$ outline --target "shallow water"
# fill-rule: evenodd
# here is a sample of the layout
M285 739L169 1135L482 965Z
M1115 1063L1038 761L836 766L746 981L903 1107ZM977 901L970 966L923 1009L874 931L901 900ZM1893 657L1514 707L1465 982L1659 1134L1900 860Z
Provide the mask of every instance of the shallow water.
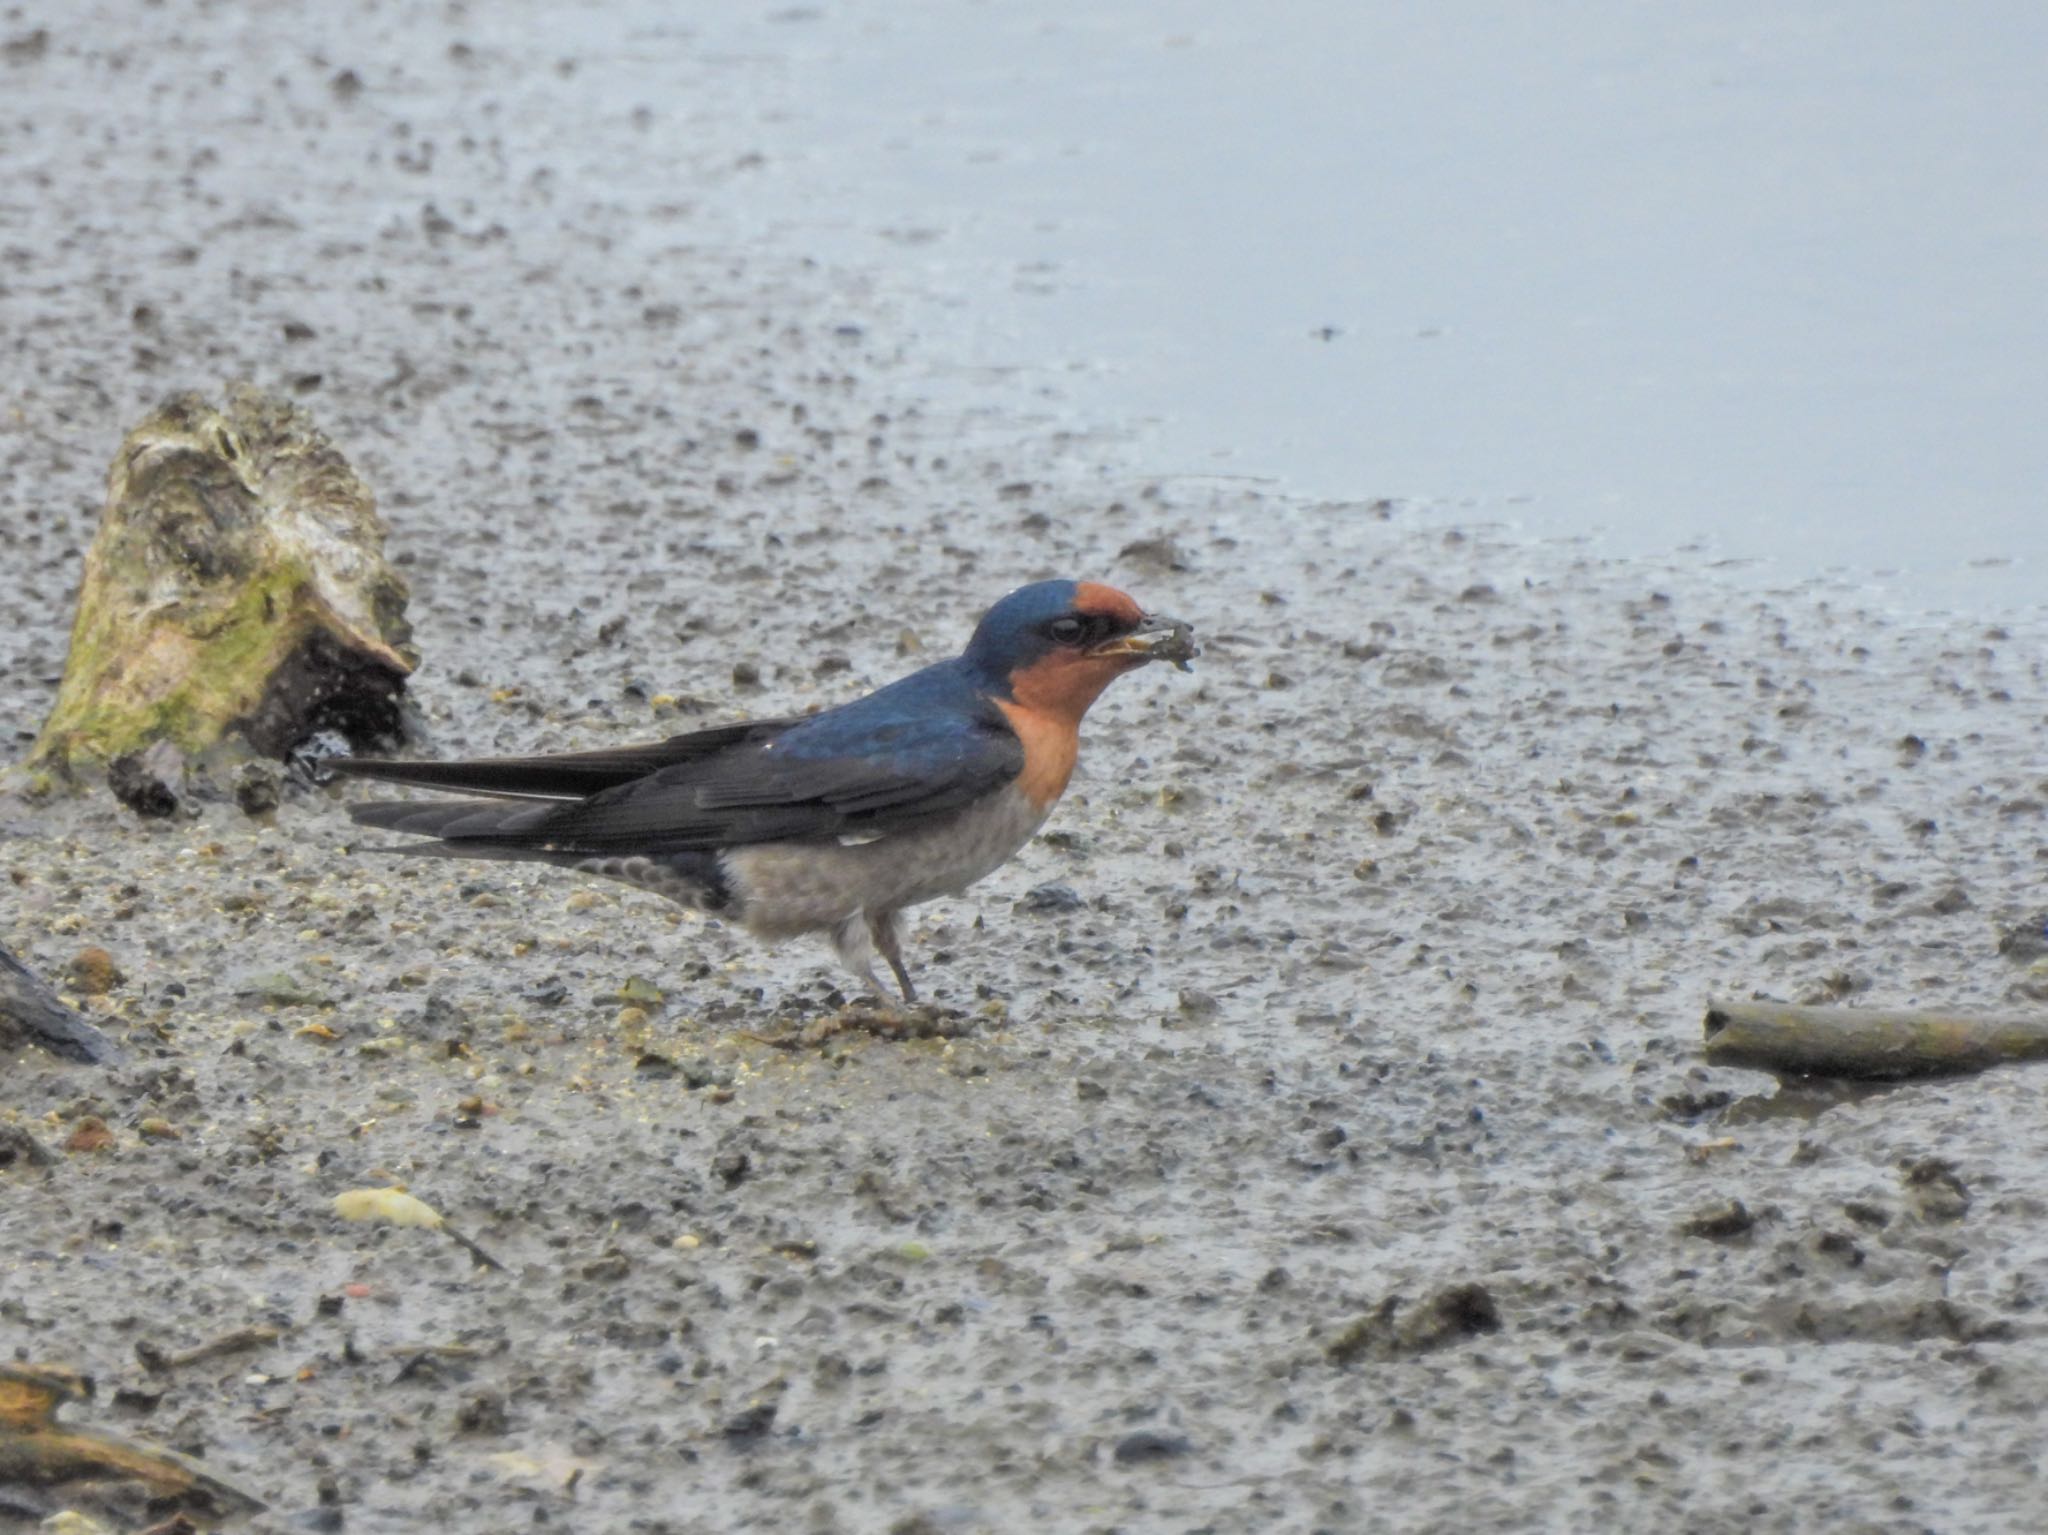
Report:
M1131 432L1130 463L1161 476L1234 475L1315 499L1397 498L1623 554L1660 555L1691 544L1781 582L1838 570L1903 608L2039 606L2048 558L2048 451L2036 405L2048 395L2048 286L2040 281L2048 186L2048 15L2014 3L1940 16L1912 3L1428 8L1307 0L1250 9L1217 1L970 5L894 0L845 10L791 8L710 28L719 45L770 57L776 110L756 124L768 163L725 212L779 246L872 266L913 292L925 368L1015 374L1022 394L1049 387L1081 421Z

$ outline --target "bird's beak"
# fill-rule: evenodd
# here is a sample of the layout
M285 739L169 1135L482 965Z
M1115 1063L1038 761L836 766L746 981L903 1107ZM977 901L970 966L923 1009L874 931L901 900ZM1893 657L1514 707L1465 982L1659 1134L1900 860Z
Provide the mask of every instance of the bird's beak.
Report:
M1200 654L1193 641L1191 624L1168 615L1144 615L1137 628L1091 649L1088 653L1091 657L1132 659L1139 662L1168 661L1184 671L1189 670L1188 663Z

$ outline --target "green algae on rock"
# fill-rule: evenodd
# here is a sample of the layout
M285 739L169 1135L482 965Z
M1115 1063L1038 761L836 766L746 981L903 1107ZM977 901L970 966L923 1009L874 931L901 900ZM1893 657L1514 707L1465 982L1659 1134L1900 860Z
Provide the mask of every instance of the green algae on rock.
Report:
M163 740L190 755L233 741L265 756L282 757L314 731L335 730L359 747L400 737L403 682L417 661L405 615L408 587L383 556L386 529L369 491L304 412L244 384L231 386L224 407L189 392L166 401L127 435L109 470L106 507L85 563L66 667L56 702L31 752L30 767L75 782L86 765L103 764Z

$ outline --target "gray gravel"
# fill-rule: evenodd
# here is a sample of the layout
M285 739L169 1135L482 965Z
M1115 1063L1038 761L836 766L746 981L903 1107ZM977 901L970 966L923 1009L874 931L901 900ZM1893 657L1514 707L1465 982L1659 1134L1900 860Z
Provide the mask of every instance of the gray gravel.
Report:
M88 1008L129 1054L112 1072L11 1056L0 1115L57 1154L0 1168L0 1341L100 1377L94 1420L199 1453L274 1506L241 1529L701 1531L2024 1530L2038 1527L2048 1131L2028 1070L1856 1096L1778 1093L1769 1078L1696 1064L1707 996L2041 1007L2048 756L2041 620L1897 616L1821 584L1778 590L1690 563L1621 564L1385 507L1295 504L1240 483L1138 479L1106 447L932 384L866 275L758 252L693 213L689 188L746 175L744 79L678 45L676 97L639 116L596 45L574 62L509 45L529 6L332 5L311 18L101 2L46 24L7 12L0 110L12 162L0 318L18 361L0 432L0 513L17 579L0 587L0 722L22 750L50 701L105 456L159 395L237 375L295 391L379 493L413 586L430 748L467 753L588 746L852 696L954 646L993 596L1050 573L1111 580L1199 625L1205 658L1122 682L1091 716L1080 776L1046 837L965 899L919 912L908 939L924 984L974 1025L961 1039L788 1041L841 999L823 947L769 948L635 892L517 866L395 862L353 852L341 792L288 784L275 814L251 818L228 790L171 821L140 822L103 795L48 806L0 797L0 943L53 980L89 944L111 951L123 979ZM334 1193L399 1180L507 1265L488 1273L436 1233L338 1222ZM285 1329L268 1348L153 1375L137 1362L259 1323ZM115 1145L65 1153L76 1119L98 1113Z

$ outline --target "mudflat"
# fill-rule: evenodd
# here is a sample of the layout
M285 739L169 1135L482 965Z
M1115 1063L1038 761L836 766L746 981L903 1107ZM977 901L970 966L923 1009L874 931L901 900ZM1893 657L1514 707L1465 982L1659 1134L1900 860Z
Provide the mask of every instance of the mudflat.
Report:
M2048 1131L2030 1068L1854 1095L1780 1091L1770 1077L1698 1064L1707 997L2047 1008L2048 692L2040 618L1902 616L1839 586L1599 557L1378 505L1298 504L1243 483L1144 477L1114 445L931 377L870 274L751 249L693 199L748 172L744 78L670 38L688 92L661 102L607 92L603 57L512 44L519 14L363 4L305 18L90 4L0 38L12 181L0 297L18 380L0 422L0 514L14 579L0 585L0 717L19 757L50 706L107 455L160 397L242 376L294 395L375 490L411 589L424 749L462 755L596 746L847 698L953 649L1001 591L1050 574L1112 581L1200 630L1194 676L1153 668L1113 689L1087 721L1080 774L1042 839L964 898L912 914L921 983L963 1023L951 1038L815 1028L846 1000L823 946L770 948L644 894L547 870L377 857L331 790L294 785L259 818L228 795L146 822L106 797L0 801L0 943L56 982L87 946L113 958L86 1010L128 1053L112 1071L13 1056L0 1113L55 1154L0 1172L0 1342L99 1378L82 1418L197 1453L272 1505L236 1528L692 1530L2024 1530L2038 1522ZM336 1193L400 1182L505 1265L491 1272L438 1232L338 1220Z

